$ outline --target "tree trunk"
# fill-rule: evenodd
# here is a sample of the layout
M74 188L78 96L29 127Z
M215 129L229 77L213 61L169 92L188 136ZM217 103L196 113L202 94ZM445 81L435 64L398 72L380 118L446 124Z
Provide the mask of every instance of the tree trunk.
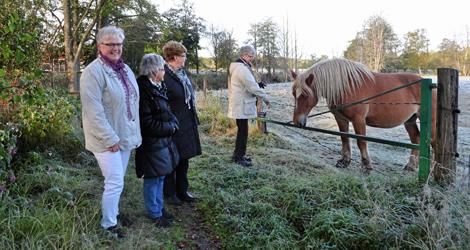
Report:
M68 89L69 93L78 93L78 83L76 74L74 74L74 56L72 32L72 28L71 5L70 0L63 0L63 6L64 20L63 24L64 32L64 42L65 54L66 68L68 83Z
M66 67L69 93L74 94L79 94L79 83L80 61L81 53L84 45L92 29L95 25L100 17L101 9L107 0L96 0L96 3L93 18L85 27L83 27L85 23L84 18L79 18L79 12L80 8L78 0L62 0L64 16L64 43L66 62ZM92 7L92 3L90 1L82 15L84 15L89 12ZM83 29L83 32L77 32Z

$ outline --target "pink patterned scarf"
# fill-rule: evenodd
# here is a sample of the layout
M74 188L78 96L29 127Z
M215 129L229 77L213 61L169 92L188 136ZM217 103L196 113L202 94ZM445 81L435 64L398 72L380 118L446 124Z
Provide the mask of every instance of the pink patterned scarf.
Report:
M113 62L107 57L100 52L100 57L103 62L114 70L117 74L125 91L126 101L127 115L129 120L133 120L133 115L131 109L131 98L137 96L137 92L132 84L128 78L125 68L126 68L124 63L123 62L122 58L121 58L115 63Z

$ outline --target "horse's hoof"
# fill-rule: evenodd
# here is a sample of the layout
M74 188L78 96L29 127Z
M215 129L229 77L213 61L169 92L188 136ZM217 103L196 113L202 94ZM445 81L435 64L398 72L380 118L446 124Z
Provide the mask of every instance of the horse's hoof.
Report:
M339 160L339 162L338 160L335 166L338 168L347 168L349 164L349 162L343 160Z
M369 173L373 170L372 167L362 167L361 170L362 173L365 174L371 174Z
M416 169L412 164L407 164L404 168L405 171L410 171L414 172Z

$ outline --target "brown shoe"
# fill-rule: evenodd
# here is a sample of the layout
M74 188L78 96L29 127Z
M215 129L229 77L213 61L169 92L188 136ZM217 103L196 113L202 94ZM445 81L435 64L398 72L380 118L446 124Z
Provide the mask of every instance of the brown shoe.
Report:
M163 228L167 228L171 226L171 224L170 220L166 219L164 216L160 216L162 217L159 217L155 219L154 218L154 223L156 227Z
M121 239L126 237L127 235L126 231L123 228L116 225L114 226L112 226L105 229L106 231L107 232L111 234L111 236L117 239Z
M174 215L168 212L166 211L168 210L162 209L162 217L170 221L170 222L174 220Z
M117 217L118 224L124 227L128 227L132 225L133 224L133 220L128 216L125 214L118 214Z

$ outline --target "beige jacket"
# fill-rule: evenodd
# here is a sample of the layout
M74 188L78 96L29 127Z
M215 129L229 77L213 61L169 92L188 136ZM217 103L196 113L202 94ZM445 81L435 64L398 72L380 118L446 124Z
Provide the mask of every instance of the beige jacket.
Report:
M130 107L132 118L129 119L127 113L125 91L116 73L113 69L106 65L98 58L88 65L84 70L81 76L80 83L80 94L82 106L82 118L86 149L92 152L103 152L118 142L121 150L130 150L139 146L142 141L140 130L139 113L139 105L138 86L134 75L131 69L126 65L126 70L128 78L131 82L136 91L137 96L131 98Z
M256 97L260 97L264 100L268 100L268 96L264 90L260 88L248 66L240 62L232 62L229 69L230 75L228 85L228 117L235 119L249 119L257 117L256 102Z

